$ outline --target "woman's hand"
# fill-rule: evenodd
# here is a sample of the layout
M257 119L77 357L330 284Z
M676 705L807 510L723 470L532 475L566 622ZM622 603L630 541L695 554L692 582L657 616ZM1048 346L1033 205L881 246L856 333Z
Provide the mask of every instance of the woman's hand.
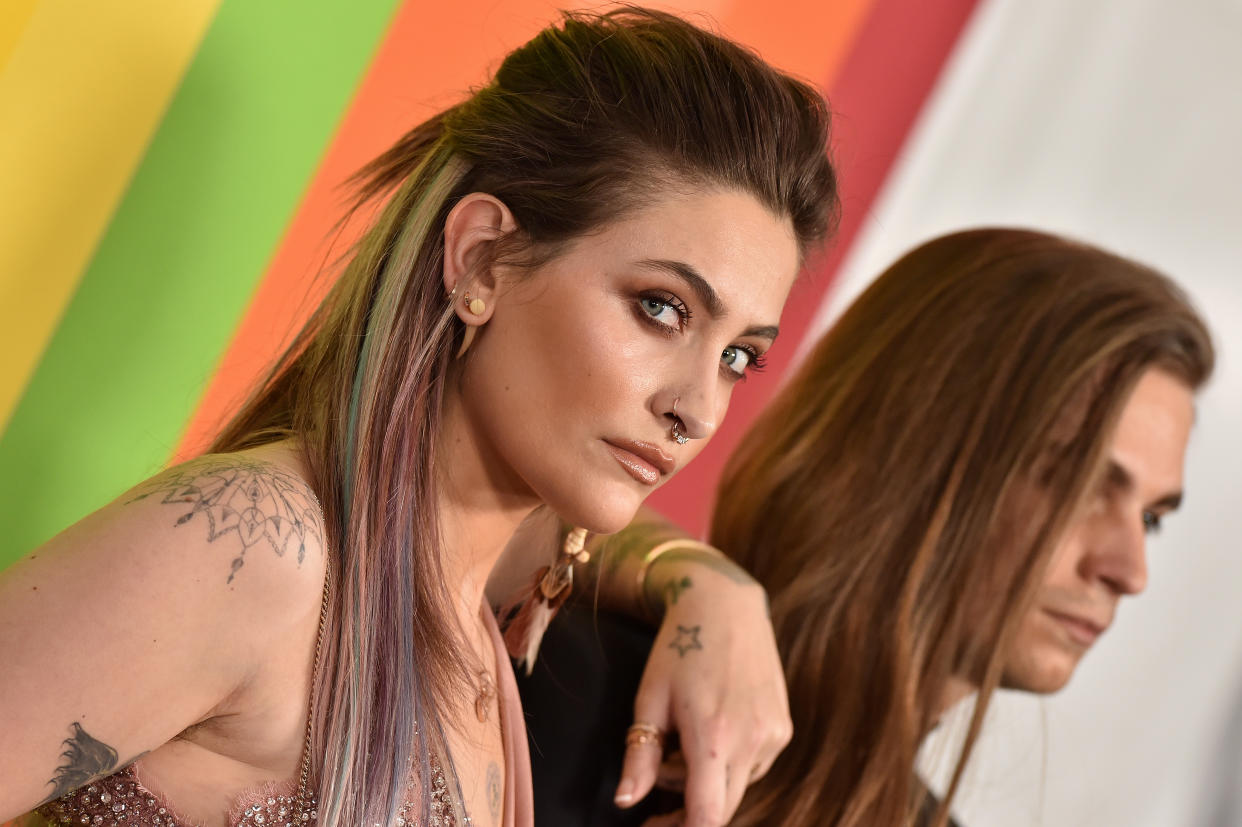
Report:
M749 783L765 774L793 734L785 685L763 588L742 569L715 549L688 538L685 531L645 506L629 527L614 535L590 538L591 563L579 569L584 593L593 593L598 606L660 625L635 699L635 723L656 727L662 733L678 733L681 750L667 759L655 738L640 738L632 728L615 802L624 808L643 800L656 783L685 790L685 824L697 826L725 824L736 810ZM488 587L495 603L529 581L531 571L553 559L566 528L551 514L529 519L506 552L506 564L493 573Z
M663 774L675 783L684 776L685 826L702 827L727 823L737 808L748 784L764 774L791 738L792 730L783 672L767 610L767 598L761 587L733 562L704 550L685 548L662 554L646 571L644 593L663 598L664 615L635 699L635 722L679 735L681 755L663 767ZM621 807L636 803L649 793L662 773L663 750L657 740L630 737L616 800Z

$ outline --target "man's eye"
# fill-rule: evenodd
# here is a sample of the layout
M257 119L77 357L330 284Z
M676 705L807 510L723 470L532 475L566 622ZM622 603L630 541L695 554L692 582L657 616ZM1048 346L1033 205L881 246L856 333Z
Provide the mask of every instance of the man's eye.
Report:
M1158 534L1161 528L1161 517L1154 512L1148 511L1143 511L1142 518L1144 527L1146 534Z

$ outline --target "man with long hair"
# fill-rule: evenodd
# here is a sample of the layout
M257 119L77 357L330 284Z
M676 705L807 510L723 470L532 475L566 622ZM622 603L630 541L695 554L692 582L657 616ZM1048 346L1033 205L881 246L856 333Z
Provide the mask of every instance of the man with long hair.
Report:
M1065 686L1080 659L1113 621L1120 599L1146 586L1145 538L1181 502L1184 455L1193 419L1193 396L1211 374L1214 356L1207 328L1177 286L1151 269L1102 250L1038 232L984 228L943 236L910 251L878 278L823 338L740 443L720 481L709 548L658 519L645 519L604 543L604 566L631 569L639 582L675 558L711 559L714 546L744 566L767 591L790 696L794 739L771 767L733 767L729 779L741 801L734 825L943 826L992 694L998 686L1047 694ZM568 740L556 723L591 705L565 665L574 629L562 623L545 646L546 669L523 687L536 752L535 771L541 824L571 823L584 779L558 767L581 767L558 750ZM950 786L941 801L931 797L913 770L920 745L951 705L973 693L975 707ZM654 773L662 739L629 737L624 774ZM697 656L694 643L709 641L709 631L664 627L653 644ZM695 583L644 592L652 613L694 595ZM599 683L634 686L611 651L611 671ZM590 653L593 641L579 634L573 656ZM640 695L633 704L640 723L650 702ZM540 713L559 704L561 716Z

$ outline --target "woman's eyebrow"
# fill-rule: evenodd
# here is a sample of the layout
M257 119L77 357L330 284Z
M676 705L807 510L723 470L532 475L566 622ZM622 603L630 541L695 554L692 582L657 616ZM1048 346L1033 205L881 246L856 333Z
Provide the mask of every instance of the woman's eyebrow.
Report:
M639 266L662 270L676 276L686 283L696 294L709 313L714 318L718 318L724 314L725 308L716 292L704 277L697 270L687 263L675 260L655 259L645 259L638 262Z
M741 335L744 337L750 337L765 338L771 340L775 340L779 333L779 328L775 325L768 325L764 326L752 326L743 331Z

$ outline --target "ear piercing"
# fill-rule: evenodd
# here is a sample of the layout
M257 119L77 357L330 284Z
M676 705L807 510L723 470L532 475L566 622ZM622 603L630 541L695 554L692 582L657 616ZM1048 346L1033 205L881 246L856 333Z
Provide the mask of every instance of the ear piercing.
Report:
M477 332L478 325L466 324L463 339L455 358L461 358L470 346ZM478 297L472 299L468 292L464 295L464 305L471 314L475 316L482 315L486 308L485 302ZM450 295L455 297L456 287Z

